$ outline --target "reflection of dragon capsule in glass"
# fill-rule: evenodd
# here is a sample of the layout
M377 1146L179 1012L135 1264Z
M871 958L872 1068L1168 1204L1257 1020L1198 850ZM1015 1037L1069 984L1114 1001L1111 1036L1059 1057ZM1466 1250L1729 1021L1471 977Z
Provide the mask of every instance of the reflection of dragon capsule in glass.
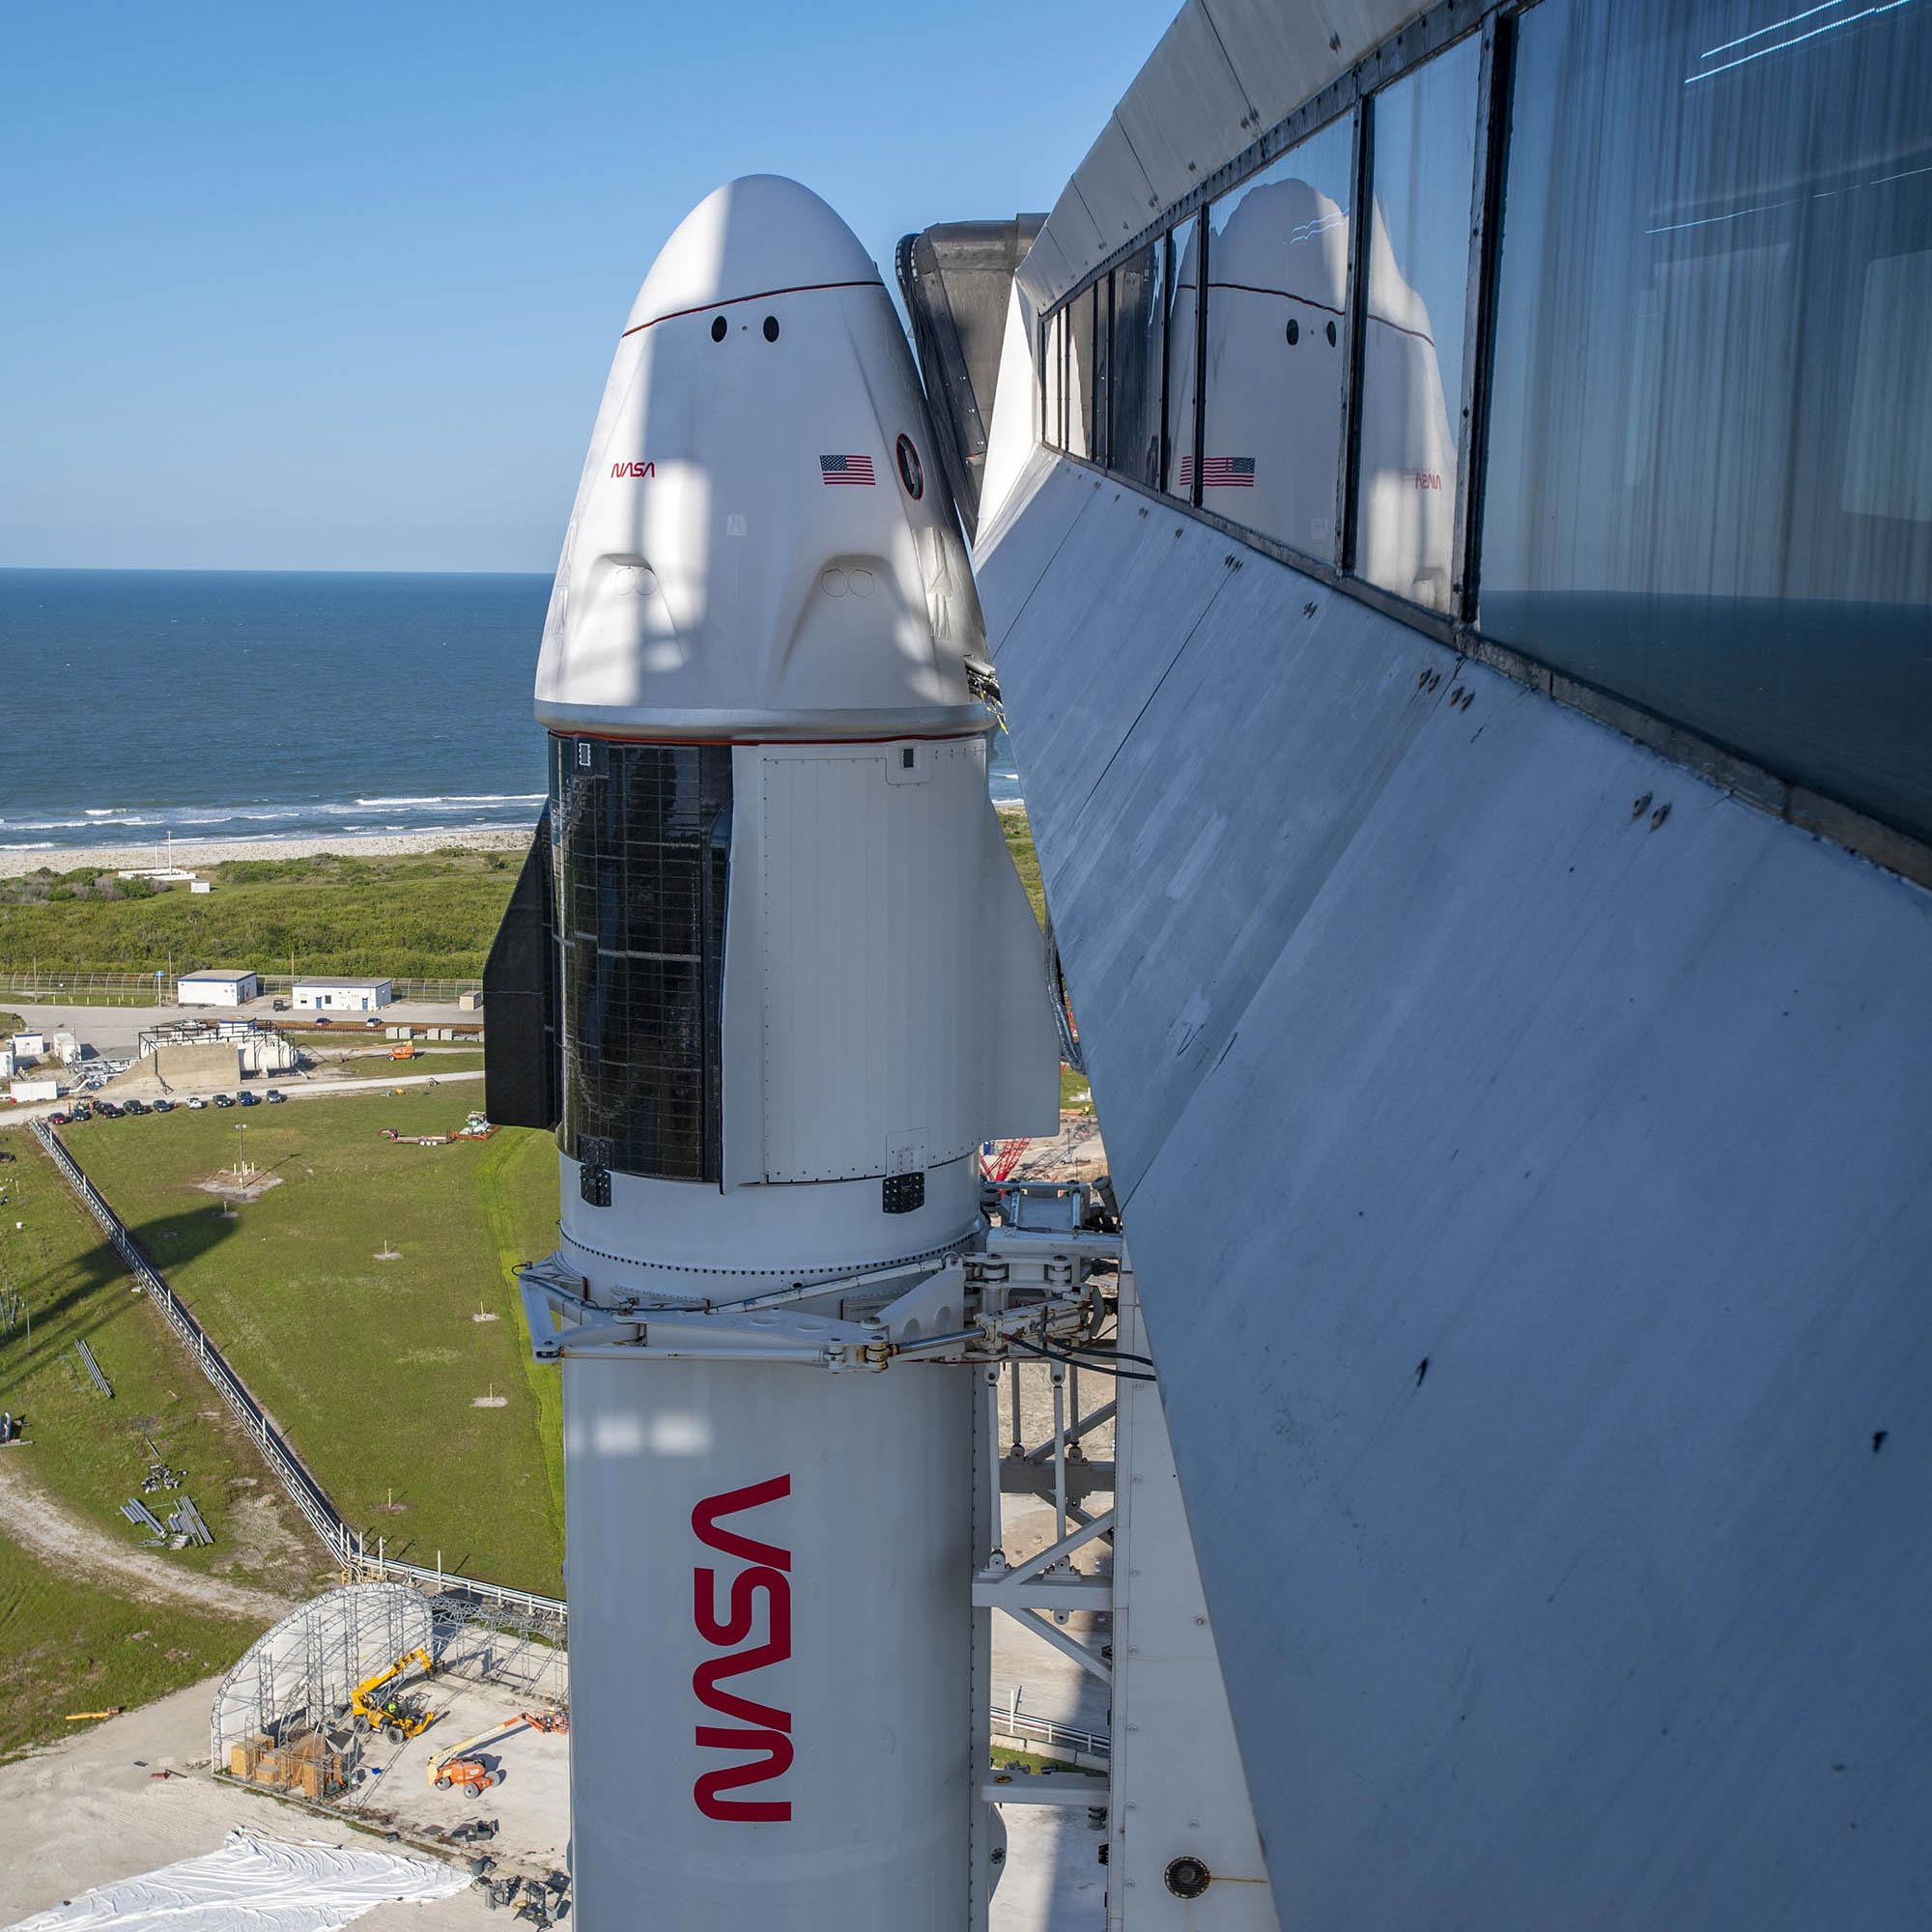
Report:
M536 714L551 734L551 806L490 963L490 1106L494 1119L559 1129L561 1250L526 1277L538 1352L563 1358L575 1875L586 1923L899 1932L965 1925L972 1776L969 1648L972 1372L926 1365L877 1373L876 1313L925 1281L927 1335L962 1319L941 1262L980 1231L979 1144L1056 1127L1058 1050L1038 932L986 795L989 714L970 694L964 661L982 647L978 605L908 349L878 272L843 222L795 183L756 176L717 190L678 227L642 285L607 385L559 563L537 672Z

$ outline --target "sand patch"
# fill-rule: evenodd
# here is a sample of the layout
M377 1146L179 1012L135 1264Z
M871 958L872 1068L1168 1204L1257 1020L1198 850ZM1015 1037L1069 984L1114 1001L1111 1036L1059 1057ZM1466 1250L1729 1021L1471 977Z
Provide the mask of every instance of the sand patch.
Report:
M282 1176L270 1173L261 1173L251 1176L245 1182L238 1181L231 1171L222 1171L192 1183L198 1190L212 1194L228 1203L249 1204L258 1200L271 1188L282 1183Z

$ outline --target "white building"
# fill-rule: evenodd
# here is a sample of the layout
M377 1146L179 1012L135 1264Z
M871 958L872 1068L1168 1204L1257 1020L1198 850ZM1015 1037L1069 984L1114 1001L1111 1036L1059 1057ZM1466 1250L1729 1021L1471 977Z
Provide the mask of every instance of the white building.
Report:
M11 1084L10 1098L15 1104L26 1104L58 1098L58 1083L52 1079L16 1080Z
M16 1064L27 1064L46 1054L46 1040L43 1032L21 1032L12 1037L12 1048Z
M373 1011L387 1006L392 1001L391 980L384 979L365 980L297 980L292 990L295 1008L321 1010Z
M224 1007L236 1007L260 995L260 981L257 974L206 970L181 976L176 983L178 1004Z
M78 1064L82 1058L81 1043L73 1033L63 1032L53 1035L51 1043L53 1055L62 1065L71 1066Z

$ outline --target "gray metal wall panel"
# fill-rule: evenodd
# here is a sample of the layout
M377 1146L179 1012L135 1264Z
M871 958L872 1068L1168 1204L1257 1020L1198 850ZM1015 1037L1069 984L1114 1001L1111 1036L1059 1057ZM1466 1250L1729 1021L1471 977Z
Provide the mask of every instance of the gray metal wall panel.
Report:
M1231 64L1261 121L1256 133L1287 116L1425 10L1413 0L1299 0L1292 9L1275 0L1203 0Z
M996 663L1008 633L1072 526L1094 499L1092 476L1043 449L1037 448L1009 497L984 531L975 559L976 582L993 582L1002 614L997 623L988 618L986 625L988 654ZM980 578L982 556L987 578Z
M1179 199L1424 10L1412 0L1312 0L1289 10L1274 0L1186 0L1071 179L1079 197L1063 193L1020 279L1038 305L1047 306L1168 206Z
M1082 555L1119 539L1097 516L1077 529L1009 642L1001 672L1009 710L1027 718L1027 797L1043 785L1038 846L1077 1012L1133 1008L1166 1016L1158 1033L1096 1034L1087 1055L1118 1186L1129 1193L1197 1084L1234 1044L1257 987L1276 961L1281 937L1316 900L1360 820L1444 698L1421 689L1439 653L1405 627L1379 624L1364 639L1353 603L1315 584L1291 611L1282 611L1277 570L1227 569L1228 540L1214 536L1170 562L1158 549L1151 584L1144 563ZM1085 651L1053 646L1079 627L1055 581L1097 564L1110 578L1094 606L1094 622L1128 597L1150 635L1140 656L1111 657L1102 696ZM1135 920L1122 925L1104 883L1121 859L1115 827L1129 827L1138 903ZM1241 757L1240 749L1261 719L1281 719L1275 756ZM1311 678L1326 681L1329 701L1315 720L1302 707ZM1044 632L1038 653L1021 650L1037 613ZM1084 749L1073 735L1084 720L1091 735Z
M1262 131L1201 0L1187 1L1117 107L1116 114L1163 207L1186 194ZM1077 263L1068 258L1074 280L1093 261Z
M1312 1927L1894 1927L1922 1922L1932 1889L1932 1432L1919 1421L1932 1356L1931 900L1894 878L1750 810L1647 751L1252 553L1117 749L1121 713L1148 673L1123 674L1114 583L1199 580L1196 552L1108 487L1055 540L1016 622L1000 550L1031 541L1027 508L982 563L1011 729L1139 1267L1185 1494L1283 1921ZM1176 1024L1199 987L1203 1052L1173 1054ZM1072 694L1098 694L1083 749ZM1032 500L1059 517L1052 476Z
M1071 286L1072 274L1057 237L1050 233L1051 219L1039 233L1016 273L1015 280L1037 312L1049 308L1064 290Z
M1100 234L1084 203L1076 179L1068 179L1048 217L1057 245L1071 269L1072 264L1088 265L1099 259L1106 250L1102 245Z
M1121 246L1151 222L1161 205L1118 118L1112 116L1073 176L1085 207L1098 233L1102 256Z

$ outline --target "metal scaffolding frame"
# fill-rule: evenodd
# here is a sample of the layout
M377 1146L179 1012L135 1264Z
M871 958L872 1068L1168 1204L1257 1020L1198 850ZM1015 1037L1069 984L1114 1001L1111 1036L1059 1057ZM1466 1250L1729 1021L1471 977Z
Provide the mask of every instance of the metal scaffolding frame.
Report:
M228 1768L230 1746L264 1733L278 1742L341 1721L354 1687L393 1660L434 1641L434 1605L418 1591L401 1583L358 1583L336 1589L296 1608L258 1639L222 1677L211 1711L211 1759L216 1772Z

